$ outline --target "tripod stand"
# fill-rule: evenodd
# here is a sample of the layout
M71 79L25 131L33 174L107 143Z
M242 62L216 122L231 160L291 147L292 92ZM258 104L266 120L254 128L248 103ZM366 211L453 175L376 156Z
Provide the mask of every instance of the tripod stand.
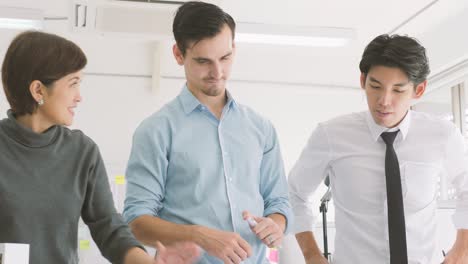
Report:
M327 223L327 219L328 203L331 199L332 198L329 175L327 176L324 182L324 184L328 187L327 191L321 199L320 212L322 213L323 231L323 235L324 251L323 256L329 261L331 257L331 253L329 253L328 248L328 244Z

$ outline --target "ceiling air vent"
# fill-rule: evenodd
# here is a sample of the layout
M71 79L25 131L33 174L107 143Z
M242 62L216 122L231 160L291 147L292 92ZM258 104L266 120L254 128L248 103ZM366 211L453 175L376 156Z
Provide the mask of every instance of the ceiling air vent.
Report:
M172 24L173 18L178 7L186 1L182 0L176 1L154 0L103 0L99 1L79 0L72 0L72 19L69 20L72 22L72 28L76 31L80 31L95 32L105 34L136 35L152 38L172 38ZM208 2L218 4L220 1L213 0Z

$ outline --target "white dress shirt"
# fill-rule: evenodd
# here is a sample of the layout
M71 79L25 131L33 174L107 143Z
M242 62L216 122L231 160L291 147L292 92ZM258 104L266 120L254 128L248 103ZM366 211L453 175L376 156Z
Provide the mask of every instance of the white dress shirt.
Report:
M385 144L380 137L382 132L400 130L394 142L394 147L398 157L400 167L406 225L406 231L409 263L416 264L441 263L442 254L436 240L436 199L439 177L443 172L448 174L448 182L456 186L458 199L453 221L457 229L468 229L468 168L464 140L460 132L452 123L432 117L424 113L409 111L398 127L390 130L375 123L370 113L366 111L342 116L320 124L312 134L298 161L289 175L290 197L295 216L295 232L312 231L317 216L310 199L322 180L329 174L335 208L335 222L336 232L333 259L335 264L389 263L390 257L389 253L385 169Z

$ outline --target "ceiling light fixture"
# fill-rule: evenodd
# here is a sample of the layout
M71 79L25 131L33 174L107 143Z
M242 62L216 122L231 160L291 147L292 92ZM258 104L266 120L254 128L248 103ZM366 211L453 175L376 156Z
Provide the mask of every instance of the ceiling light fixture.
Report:
M0 28L15 29L34 29L39 30L43 28L43 11L36 9L23 8L9 7L0 7Z
M304 46L319 47L341 47L347 45L355 37L355 33L353 29L347 28L319 27L306 27L283 25L260 24L252 23L238 23L236 27L236 41L246 43L255 43L279 45Z

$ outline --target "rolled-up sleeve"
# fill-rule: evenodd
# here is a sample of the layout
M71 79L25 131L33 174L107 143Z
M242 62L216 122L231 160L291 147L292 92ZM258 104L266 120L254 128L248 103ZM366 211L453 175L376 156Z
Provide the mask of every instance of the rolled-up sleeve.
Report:
M468 153L464 138L455 126L453 126L451 135L448 138L446 152L445 166L449 181L456 190L456 209L453 218L453 223L457 229L468 229Z
M261 179L261 184L260 188L264 201L264 216L276 213L282 214L287 219L285 233L288 233L292 225L293 220L293 216L288 196L288 187L278 139L274 127L268 122L267 130L266 134L267 134L263 156L260 169Z
M288 178L289 182L290 198L291 203L294 214L295 224L294 233L298 233L313 230L313 226L317 215L314 209L311 199L315 191L322 181L327 176L332 158L332 152L324 125L319 125L312 134L301 154L290 173Z
M162 207L162 202L164 196L168 162L167 151L170 142L164 120L156 120L149 118L142 123L137 129L133 137L133 143L131 152L126 171L127 185L126 196L123 215L128 224L141 215L146 215L157 216Z

